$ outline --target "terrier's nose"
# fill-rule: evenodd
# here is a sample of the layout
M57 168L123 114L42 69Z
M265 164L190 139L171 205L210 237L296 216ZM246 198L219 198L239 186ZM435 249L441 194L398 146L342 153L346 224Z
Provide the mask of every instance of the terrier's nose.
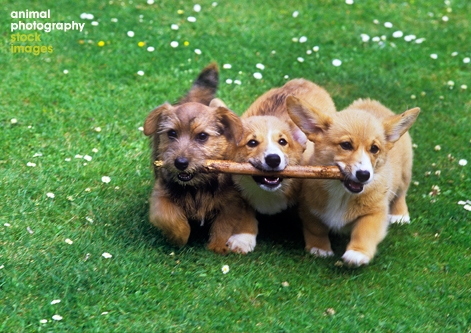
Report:
M369 180L370 176L370 172L366 170L358 170L355 175L356 175L356 178L361 182L365 182Z
M182 171L183 171L188 167L189 163L188 159L184 157L179 157L175 159L174 164L176 168Z
M279 155L275 154L270 154L265 157L266 164L273 168L277 167L280 165L281 161L281 159Z

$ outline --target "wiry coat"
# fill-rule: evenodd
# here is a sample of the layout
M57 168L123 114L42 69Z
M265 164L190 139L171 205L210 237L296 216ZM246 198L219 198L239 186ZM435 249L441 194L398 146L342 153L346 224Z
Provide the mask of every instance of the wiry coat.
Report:
M200 224L210 223L210 239L208 248L218 253L226 253L230 251L246 253L254 249L255 243L245 244L230 237L241 234L257 234L257 222L252 217L252 211L242 198L234 186L230 174L208 174L199 172L207 159L226 159L230 156L242 131L240 119L221 102L213 99L216 91L218 80L218 74L216 65L211 65L203 70L186 96L173 106L166 103L153 110L146 119L144 127L144 134L152 136L152 160L163 160L163 166L156 171L156 179L150 200L150 222L160 229L165 236L173 243L180 246L186 244L190 234L192 221Z

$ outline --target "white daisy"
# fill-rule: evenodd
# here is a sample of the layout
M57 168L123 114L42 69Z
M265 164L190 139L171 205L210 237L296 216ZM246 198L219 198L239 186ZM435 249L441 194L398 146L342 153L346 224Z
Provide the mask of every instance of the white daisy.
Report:
M341 66L342 62L342 61L338 59L334 59L332 62L332 65L336 67L337 67Z

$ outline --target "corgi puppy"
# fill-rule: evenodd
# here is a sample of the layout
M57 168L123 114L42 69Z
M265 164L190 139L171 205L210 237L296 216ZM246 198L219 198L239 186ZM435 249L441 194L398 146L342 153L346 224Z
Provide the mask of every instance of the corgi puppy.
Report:
M176 105L164 104L158 107L149 114L144 125L144 134L152 137L152 160L163 160L163 166L155 172L156 179L150 199L149 219L152 224L159 228L169 241L179 246L185 245L188 240L192 225L201 225L211 222L208 248L214 252L224 254L230 251L242 253L246 253L254 250L257 231L257 223L252 209L243 199L233 183L231 176L227 174L210 174L198 172L207 159L225 159L232 156L234 148L242 135L242 125L240 119L219 100L211 100L215 94L218 82L218 71L216 65L210 65L202 71L187 94Z
M397 115L376 101L358 99L346 109L334 114L327 114L297 97L288 97L287 106L291 118L315 145L315 151L308 161L310 165L337 165L344 176L344 180L305 179L302 183L299 212L302 220L306 248L310 253L319 257L333 256L328 231L350 231L351 239L342 258L348 266L359 266L368 264L375 254L378 245L385 237L388 225L388 220L408 222L410 218L406 201L406 194L411 179L412 163L412 150L411 139L407 131L415 121L420 111L418 107Z
M282 171L286 166L300 164L307 142L307 137L291 120L286 109L285 101L288 96L292 95L306 100L328 114L336 113L335 105L329 94L321 87L305 79L293 79L280 88L273 88L258 98L241 117L243 128L243 136L235 152L234 161L239 162L249 162L257 169L265 171ZM270 215L279 213L295 203L301 182L299 179L285 179L278 177L268 177L241 175L233 175L233 179L236 185L241 191L243 197L260 213Z

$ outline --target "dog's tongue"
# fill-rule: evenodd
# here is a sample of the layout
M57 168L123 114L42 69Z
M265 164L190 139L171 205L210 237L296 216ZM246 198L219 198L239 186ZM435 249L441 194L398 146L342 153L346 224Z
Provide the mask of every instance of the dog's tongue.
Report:
M275 185L279 184L280 180L280 178L276 177L264 177L264 182L269 185Z
M348 190L349 190L354 193L358 193L362 191L363 189L363 184L355 182L351 180L346 180L344 183Z
M268 177L257 176L253 176L254 181L258 183L259 185L261 184L266 186L275 187L279 185L282 181L282 178L270 176Z

